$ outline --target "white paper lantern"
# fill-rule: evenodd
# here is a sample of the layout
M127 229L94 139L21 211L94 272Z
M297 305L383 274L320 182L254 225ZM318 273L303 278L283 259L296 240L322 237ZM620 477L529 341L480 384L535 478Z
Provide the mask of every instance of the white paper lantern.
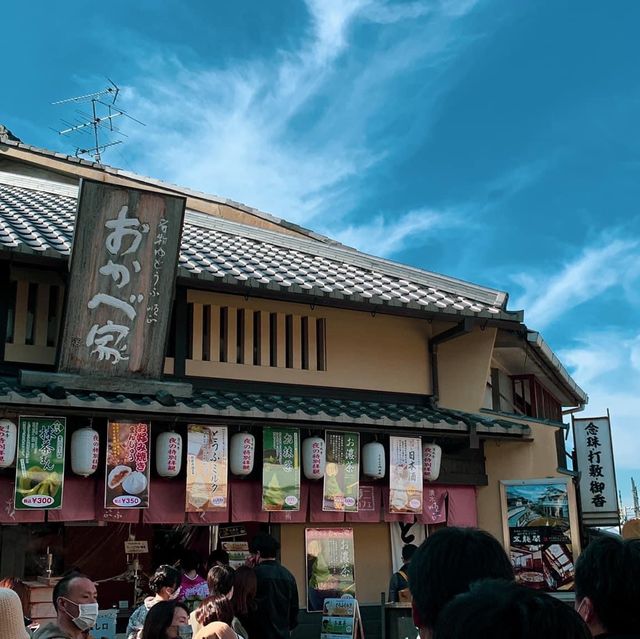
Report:
M379 479L384 478L386 471L386 456L383 444L379 442L371 442L364 445L362 449L362 464L363 474L374 479Z
M441 464L442 450L440 446L436 444L423 444L423 477L425 481L434 481L439 478Z
M312 480L319 479L324 476L326 463L326 452L325 441L319 437L308 437L302 441L302 451L303 471L306 478Z
M252 472L254 464L255 452L255 438L251 433L244 432L234 434L230 439L229 460L230 470L232 474L239 476L247 476Z
M6 468L12 465L15 460L17 441L17 428L15 423L6 419L2 419L0 422L0 468Z
M159 476L169 478L175 477L180 473L182 460L182 436L173 431L160 433L156 440L156 470Z
M92 474L97 470L99 454L99 433L90 427L85 427L74 432L71 439L71 466L74 473L81 476L86 477Z

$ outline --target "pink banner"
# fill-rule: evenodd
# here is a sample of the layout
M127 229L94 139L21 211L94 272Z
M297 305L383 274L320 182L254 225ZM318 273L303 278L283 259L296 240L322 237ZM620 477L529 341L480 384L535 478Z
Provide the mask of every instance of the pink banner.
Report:
M381 486L374 484L361 484L359 488L358 513L346 513L346 522L355 522L376 523L381 521Z
M419 523L431 525L441 523L445 523L447 519L447 512L446 505L447 489L440 487L429 487L425 486L423 493L423 512L416 517Z
M475 486L451 486L446 487L448 499L447 526L471 527L477 527L478 523L476 496L476 490Z
M95 478L83 478L74 476L70 476L65 479L64 488L65 498L61 509L48 511L48 522L83 521L96 521L96 506L95 502L96 486L96 482Z
M153 490L149 492L149 507L143 511L143 516L142 520L144 524L180 524L185 522L185 484L183 480L179 479L171 479L153 478L151 482Z
M230 484L231 494L231 521L240 523L249 521L254 522L269 522L269 513L262 510L262 483L258 481L246 481L234 481Z

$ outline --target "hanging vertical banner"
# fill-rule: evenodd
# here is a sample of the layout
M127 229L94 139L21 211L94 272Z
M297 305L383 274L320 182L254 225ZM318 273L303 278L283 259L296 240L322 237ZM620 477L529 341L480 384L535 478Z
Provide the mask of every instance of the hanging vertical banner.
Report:
M579 552L577 535L570 516L568 482L565 478L548 478L550 479L501 481L501 496L503 511L503 525L505 538L517 582L532 588L551 592L572 590L574 583L574 562Z
M326 463L323 487L323 511L338 512L358 512L359 480L359 434L354 432L326 431L325 435L326 447Z
M355 597L356 591L353 528L306 528L305 532L307 599L307 608L308 612L317 611L322 611L324 600L328 598L336 598L348 595Z
M65 453L66 417L50 417L20 416L19 421L14 504L16 510L49 509L58 509L62 507Z
M582 520L585 524L596 526L619 526L619 514L610 422L609 416L597 418L573 418L573 428L577 466L581 474L579 487Z
M225 510L228 506L228 430L226 426L188 424L188 435L186 475L186 512L203 512L219 510Z
M113 422L109 421L107 429L107 447L105 481L105 508L149 508L150 441L150 424L135 422Z
M406 544L413 544L419 547L426 539L426 534L425 525L417 522L413 523L389 522L391 548L392 568L393 572L399 570L405 562L402 559L402 550Z
M418 514L422 513L423 495L422 442L420 437L401 437L391 436L389 440L390 454L390 478L389 513L407 513Z
M298 511L300 507L300 462L299 433L298 429L276 428L264 428L263 433L263 472L262 495L262 511Z

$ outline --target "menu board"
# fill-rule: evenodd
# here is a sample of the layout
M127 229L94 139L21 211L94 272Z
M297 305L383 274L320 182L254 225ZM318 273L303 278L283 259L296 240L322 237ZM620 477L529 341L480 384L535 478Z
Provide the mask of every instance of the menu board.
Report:
M503 500L506 504L505 529L511 561L513 565L517 582L532 588L547 591L572 590L574 581L574 554L577 550L574 546L570 520L567 483L564 479L549 480L506 481L502 482Z
M19 416L19 422L14 503L16 510L49 509L59 509L62 505L64 477L66 422L65 417L49 417Z
M326 462L323 489L323 511L344 512L357 512L358 508L359 482L359 434L354 432L326 431L325 435L326 447Z
M300 468L299 433L298 429L276 428L264 428L263 433L263 470L262 511L298 511L300 507Z
M423 498L422 455L422 442L420 437L401 437L391 436L389 440L390 454L390 480L389 512L394 513L403 513L418 514L422 513Z
M234 569L236 569L241 566L245 565L250 556L249 549L247 541L225 541L221 543L222 548L229 554L229 566Z
M353 528L307 528L305 532L306 555L307 611L322 611L325 600L329 598L338 598L347 595L354 597L356 589Z
M187 461L186 470L186 512L203 512L224 509L228 508L228 428L223 426L189 424L188 429Z
M352 639L358 635L358 603L356 599L352 598L330 598L324 600L322 621L321 628L321 639Z
M107 428L107 448L105 482L105 508L148 508L149 504L150 444L150 424L143 422L109 422Z

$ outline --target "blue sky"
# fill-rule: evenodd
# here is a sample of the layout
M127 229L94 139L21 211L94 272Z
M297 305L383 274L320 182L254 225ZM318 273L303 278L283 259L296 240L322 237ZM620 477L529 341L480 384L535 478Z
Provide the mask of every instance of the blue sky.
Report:
M457 0L392 2L381 0L279 0L275 2L114 2L90 7L81 2L10 4L3 9L3 94L0 103L0 120L27 143L74 153L73 142L51 131L75 116L73 107L52 106L50 102L102 88L108 75L122 87L121 105L147 125L122 122L128 142L104 154L107 163L235 199L328 234L366 251L510 292L510 308L524 308L527 326L540 330L592 399L586 414L599 415L611 409L619 479L625 502L629 503L629 476L640 478L640 439L635 432L640 405L640 213L640 76L639 3L634 0L531 2Z

